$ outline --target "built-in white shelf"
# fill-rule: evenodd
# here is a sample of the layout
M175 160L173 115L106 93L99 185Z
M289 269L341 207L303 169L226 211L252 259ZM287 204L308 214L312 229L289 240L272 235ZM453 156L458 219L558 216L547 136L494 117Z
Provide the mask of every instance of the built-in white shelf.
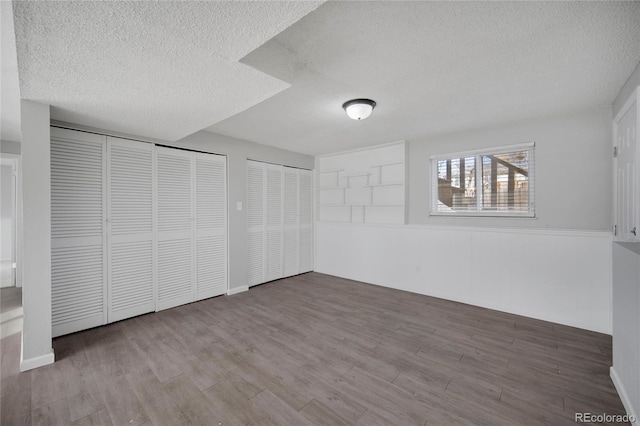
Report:
M376 164L371 165L371 167L380 167L396 165L404 165L404 159L403 161L391 162L387 162Z
M372 174L371 172L354 172L350 173L346 173L344 176L347 178L364 176L368 176Z
M317 171L318 174L329 173L335 173L344 171L344 169L339 169L335 168L337 169L331 169L321 170Z
M398 142L366 149L317 157L316 162L316 183L317 194L316 217L318 221L362 223L405 223L405 142Z
M392 186L404 186L404 182L391 182L387 183L381 183L365 185L365 186L370 187Z

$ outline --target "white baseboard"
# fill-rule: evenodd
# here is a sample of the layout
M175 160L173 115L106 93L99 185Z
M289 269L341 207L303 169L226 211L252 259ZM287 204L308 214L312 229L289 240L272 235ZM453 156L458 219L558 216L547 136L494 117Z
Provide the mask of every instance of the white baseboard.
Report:
M249 289L249 287L245 285L246 286L243 286L232 288L227 291L227 295L231 296L232 295L248 291Z
M54 352L51 348L49 353L28 359L24 359L23 354L21 349L20 372L24 372L30 370L50 364L54 363L55 359Z
M626 411L629 416L634 418L634 422L631 422L632 426L640 426L640 421L634 408L629 398L625 388L613 366L610 369L610 376L619 395Z

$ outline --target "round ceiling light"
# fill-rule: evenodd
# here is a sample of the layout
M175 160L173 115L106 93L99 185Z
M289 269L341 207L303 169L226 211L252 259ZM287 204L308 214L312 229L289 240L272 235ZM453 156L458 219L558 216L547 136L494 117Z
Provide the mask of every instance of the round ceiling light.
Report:
M368 99L354 99L346 102L342 105L343 108L351 119L358 120L365 119L370 116L373 110L376 105L375 101Z

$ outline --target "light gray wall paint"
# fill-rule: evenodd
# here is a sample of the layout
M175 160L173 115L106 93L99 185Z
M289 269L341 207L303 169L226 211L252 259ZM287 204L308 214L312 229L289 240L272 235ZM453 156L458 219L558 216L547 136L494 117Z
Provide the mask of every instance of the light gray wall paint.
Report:
M21 104L22 158L22 169L24 178L22 184L23 218L23 302L24 315L23 320L21 371L53 362L51 310L51 225L50 156L50 106L22 99Z
M314 161L313 157L229 137L204 131L202 131L175 142L166 145L206 152L226 155L228 164L228 203L229 255L229 281L231 289L246 286L248 282L247 269L248 254L246 202L247 174L247 159L260 161L307 169L313 169ZM242 203L242 211L236 209L237 201Z
M613 243L613 369L620 382L615 384L621 392L620 386L622 386L627 397L625 403L627 410L640 414L640 274L640 244L629 244Z
M5 154L14 154L18 155L21 154L21 146L19 142L9 141L2 140L1 142L0 140L0 153Z
M615 116L622 108L629 97L638 86L640 86L640 61L632 73L623 86L620 91L613 103L613 116Z
M636 415L640 415L640 329L638 325L640 321L640 243L613 243L612 255L613 315L613 370L619 381L616 385L621 392L621 396L626 395L625 407ZM640 84L640 62L621 90L613 104L613 114L617 114L633 92Z
M480 129L443 136L409 141L408 171L409 179L409 223L414 224L471 226L509 228L541 228L583 230L610 230L612 222L612 175L611 108L599 108L582 112L493 128ZM432 155L518 144L535 141L535 182L536 218L474 218L429 216L430 204L430 163L428 158Z
M13 183L13 167L10 165L0 165L0 233L1 237L0 246L0 261L11 261L13 258L13 244L12 231L14 218Z

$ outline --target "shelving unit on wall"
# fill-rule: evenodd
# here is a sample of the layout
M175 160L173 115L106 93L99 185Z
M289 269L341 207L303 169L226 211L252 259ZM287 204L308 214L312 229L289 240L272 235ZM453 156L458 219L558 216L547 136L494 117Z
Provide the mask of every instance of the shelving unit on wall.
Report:
M316 217L318 221L356 223L405 223L405 143L402 141L360 150L322 156L316 158Z

